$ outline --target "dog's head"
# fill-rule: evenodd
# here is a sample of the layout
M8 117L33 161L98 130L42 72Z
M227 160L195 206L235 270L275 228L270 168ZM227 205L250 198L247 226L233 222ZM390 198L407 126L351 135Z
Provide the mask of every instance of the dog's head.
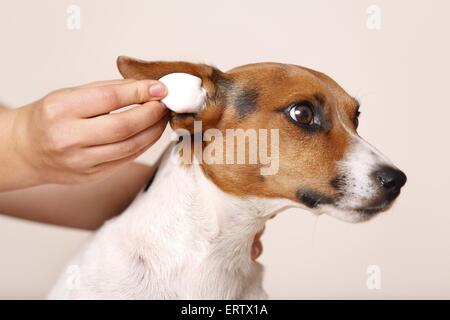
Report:
M245 132L255 131L257 136L261 129L276 130L279 143L277 147L278 165L276 174L261 175L262 162L227 163L227 161L202 164L203 171L221 190L235 195L290 199L318 213L327 213L343 220L353 222L368 220L377 213L388 209L406 182L406 175L394 166L373 147L357 134L359 107L358 102L350 96L334 81L322 73L294 65L274 63L261 63L246 65L224 72L206 65L181 62L147 62L119 56L118 67L124 78L147 79L158 79L167 74L178 72L191 74L201 78L206 94L206 106L195 114L172 114L171 125L174 129L182 128L194 133L194 120L202 121L202 131L213 128L223 135L222 147L226 148L229 137L226 132L231 129L241 129ZM203 147L218 143L216 138L203 141ZM247 161L251 157L250 152L245 155ZM249 146L249 139L245 139L245 145ZM270 143L268 152L274 147ZM230 152L237 152L234 146Z

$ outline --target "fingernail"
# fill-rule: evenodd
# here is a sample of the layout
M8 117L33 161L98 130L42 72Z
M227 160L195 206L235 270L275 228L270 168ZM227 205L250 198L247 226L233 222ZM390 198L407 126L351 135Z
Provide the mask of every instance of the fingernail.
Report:
M165 93L166 90L164 85L160 83L156 83L151 86L150 85L149 92L152 97L162 97L166 94Z

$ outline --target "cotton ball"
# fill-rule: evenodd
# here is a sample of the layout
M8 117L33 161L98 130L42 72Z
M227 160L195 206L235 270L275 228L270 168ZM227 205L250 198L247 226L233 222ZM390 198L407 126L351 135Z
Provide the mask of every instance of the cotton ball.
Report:
M165 84L168 90L168 94L162 101L169 109L177 113L197 113L204 107L206 100L206 92L204 88L202 88L202 80L199 78L190 74L182 73L171 73L160 78L159 81Z

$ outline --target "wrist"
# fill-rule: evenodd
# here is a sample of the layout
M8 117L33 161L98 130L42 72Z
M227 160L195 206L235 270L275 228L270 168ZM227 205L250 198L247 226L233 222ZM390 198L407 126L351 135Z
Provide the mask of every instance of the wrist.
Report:
M3 181L0 185L0 191L12 190L29 187L42 184L39 174L39 170L34 167L29 156L31 145L28 133L28 106L16 109L3 110L1 114L1 122L2 126L0 138L0 145L3 152L0 161L2 167L0 171Z

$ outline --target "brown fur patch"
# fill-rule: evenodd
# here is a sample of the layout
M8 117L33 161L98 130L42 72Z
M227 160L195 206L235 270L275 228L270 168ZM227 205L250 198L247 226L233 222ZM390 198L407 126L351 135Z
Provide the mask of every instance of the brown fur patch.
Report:
M337 191L332 182L338 175L336 165L343 157L349 143L349 133L344 129L342 120L348 128L354 128L355 101L334 80L319 72L293 65L273 63L264 63L252 64L236 68L224 73L209 66L179 62L172 63L132 61L126 58L119 58L118 65L123 76L139 79L150 78L155 79L172 72L185 72L201 77L208 96L207 107L197 115L185 115L173 114L171 124L173 128L185 128L192 132L192 124L195 119L202 121L203 129L216 128L221 131L225 138L227 129L279 129L279 172L274 175L262 176L260 172L262 164L201 164L205 174L223 191L240 196L280 197L298 200L298 190L312 190L331 198L335 196ZM306 99L319 108L327 124L315 132L310 132L290 121L282 110L295 102ZM339 117L338 112L345 116Z
M236 85L245 87L250 84L258 93L258 103L255 110L249 117L241 118L234 108L226 108L217 127L224 133L227 128L258 129L279 129L280 137L280 165L278 174L271 176L261 176L260 171L261 165L240 165L236 164L212 165L203 165L204 172L224 191L241 196L281 197L297 200L297 191L302 189L315 190L323 194L333 197L336 191L330 182L337 175L336 164L343 157L348 145L348 134L344 129L338 119L337 108L342 108L345 115L350 115L355 107L353 99L335 82L330 78L318 72L296 66L271 63L263 63L244 66L231 70L228 74L233 78ZM286 115L277 111L299 100L306 100L310 101L319 100L323 113L330 125L326 130L321 130L316 133L309 133L287 120ZM352 123L349 117L348 124Z

